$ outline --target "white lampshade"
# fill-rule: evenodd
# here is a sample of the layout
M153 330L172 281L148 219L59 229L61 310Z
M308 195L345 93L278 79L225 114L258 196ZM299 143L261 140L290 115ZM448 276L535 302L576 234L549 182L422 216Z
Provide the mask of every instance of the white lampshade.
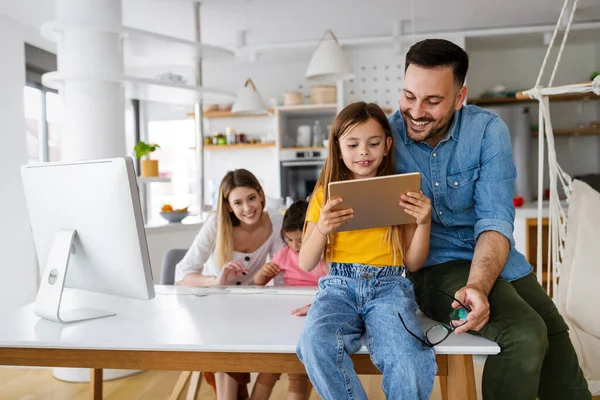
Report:
M332 31L328 29L320 42L312 57L306 72L306 78L310 80L319 81L327 81L346 80L353 79L354 75L342 49ZM328 33L332 38L328 40L323 40Z
M238 94L232 108L232 113L259 114L267 113L267 108L256 88L252 80L248 79L243 87Z

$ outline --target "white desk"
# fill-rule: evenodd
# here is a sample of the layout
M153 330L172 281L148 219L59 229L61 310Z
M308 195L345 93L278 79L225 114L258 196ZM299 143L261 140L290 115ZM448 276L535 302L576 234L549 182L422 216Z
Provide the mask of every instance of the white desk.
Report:
M65 325L43 320L33 314L33 304L1 314L0 339L0 365L70 367L89 368L99 370L106 368L155 370L254 372L275 372L304 373L304 368L294 353L305 319L290 315L290 311L312 301L312 295L268 294L210 294L206 296L157 294L156 298L148 302L125 299L92 293L67 291L64 307L78 306L96 307L115 311L117 316ZM439 374L447 384L449 399L476 399L472 363L472 354L497 354L500 349L496 344L485 339L469 335L452 335L437 348ZM369 360L367 349L363 347L353 358L358 373L379 373ZM101 371L92 374L94 378L95 393L101 393ZM425 328L434 322L423 317L421 326ZM165 293L165 288L157 287L157 293Z

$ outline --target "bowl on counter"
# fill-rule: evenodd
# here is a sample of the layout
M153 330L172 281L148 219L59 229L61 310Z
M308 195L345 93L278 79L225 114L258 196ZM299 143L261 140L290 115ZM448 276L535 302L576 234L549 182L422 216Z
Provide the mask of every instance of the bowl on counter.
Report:
M170 223L179 223L188 216L189 216L189 212L185 211L175 211L167 212L161 211L159 213L162 218L166 220Z

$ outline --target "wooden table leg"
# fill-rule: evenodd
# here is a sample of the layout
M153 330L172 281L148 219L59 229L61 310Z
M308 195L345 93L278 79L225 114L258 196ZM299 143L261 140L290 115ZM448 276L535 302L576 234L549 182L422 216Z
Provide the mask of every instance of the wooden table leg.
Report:
M448 363L447 367L448 371L447 383L448 393L448 400L477 400L477 396L476 389L474 372L472 355L448 355Z
M195 371L191 373L191 375L190 382L187 395L185 400L196 400L200 387L202 378L202 373L198 371Z
M448 377L446 376L439 376L440 388L440 389L442 396L442 400L448 400Z
M90 390L92 394L92 400L101 400L103 396L103 369L90 369Z
M169 400L177 400L179 397L184 388L192 373L191 371L183 371L185 372L181 372L179 377L169 397Z

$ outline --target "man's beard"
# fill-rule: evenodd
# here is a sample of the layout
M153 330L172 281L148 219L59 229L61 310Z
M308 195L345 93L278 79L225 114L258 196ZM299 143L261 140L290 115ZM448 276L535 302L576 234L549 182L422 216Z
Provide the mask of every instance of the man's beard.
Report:
M412 140L418 142L425 142L430 139L440 134L445 134L449 128L453 120L454 113L452 112L446 123L438 127L435 126L431 128L430 132L423 138L419 139L415 139L409 134L411 133L415 136L420 134L420 132L414 132L409 120L413 120L419 122L423 122L423 119L419 120L413 119L408 112L402 112L405 122L407 129L407 136ZM430 119L425 119L425 121L432 121L429 123L435 124L435 121Z

